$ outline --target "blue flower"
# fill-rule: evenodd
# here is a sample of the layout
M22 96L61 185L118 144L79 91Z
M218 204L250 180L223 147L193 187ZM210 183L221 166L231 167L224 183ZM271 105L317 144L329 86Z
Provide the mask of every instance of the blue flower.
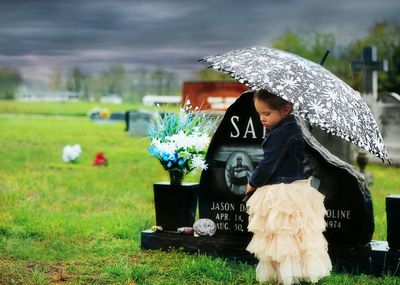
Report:
M172 162L170 160L167 165L168 168L171 168L172 164Z
M178 165L181 166L185 164L186 160L181 158L181 159L178 160Z
M148 149L149 153L154 156L157 157L158 157L159 153L159 150L156 148L152 146L149 146Z
M161 156L164 161L169 161L169 157L171 157L167 154L169 153L163 152L159 154L161 155Z
M178 155L175 151L173 155L172 153L169 157L169 161L170 159L173 163L177 163L178 157Z

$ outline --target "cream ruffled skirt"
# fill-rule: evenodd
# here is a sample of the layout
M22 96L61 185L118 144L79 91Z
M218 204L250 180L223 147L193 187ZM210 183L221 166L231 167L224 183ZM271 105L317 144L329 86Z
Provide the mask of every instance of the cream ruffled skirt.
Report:
M301 281L316 282L321 278L328 275L332 268L331 262L327 250L327 242L322 233L325 229L326 224L324 218L325 213L324 196L310 185L310 179L295 181L289 184L280 184L268 185L258 188L248 201L247 206L249 217L248 231L253 232L253 238L246 249L255 255L259 261L256 271L257 280L260 282L273 281L285 284L293 284Z

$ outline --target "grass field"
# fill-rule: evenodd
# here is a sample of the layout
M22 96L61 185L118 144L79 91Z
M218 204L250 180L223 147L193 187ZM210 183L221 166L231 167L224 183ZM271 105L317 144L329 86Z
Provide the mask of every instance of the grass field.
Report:
M29 114L67 116L87 116L88 111L95 107L106 108L112 112L124 112L128 110L133 110L144 109L153 110L157 107L150 107L137 104L107 104L92 102L71 102L67 103L59 102L24 102L5 100L0 100L0 113L17 114ZM168 105L167 110L176 110L176 107Z
M26 116L24 103L12 104L14 109L3 106L4 102L0 103L0 284L243 284L255 284L255 266L201 255L190 255L176 251L140 251L140 231L149 228L155 222L152 191L152 183L168 179L158 162L147 153L148 139L131 137L125 134L123 123L109 124L94 124L86 117L73 115L75 111L68 105L65 112L58 106L57 116L51 115L46 106L38 106L36 111ZM386 194L399 193L400 178L398 174L399 168L370 165L366 168L374 175L375 181L371 188L374 204L376 228L374 239L386 239L386 222L384 202ZM380 278L342 274L333 274L319 282L319 284L400 284L400 278L388 276ZM83 152L77 164L64 163L61 158L62 149L66 144L81 144ZM111 163L106 167L93 167L92 161L97 151L103 151ZM193 175L187 179L196 182L199 176ZM86 114L84 107L77 113Z

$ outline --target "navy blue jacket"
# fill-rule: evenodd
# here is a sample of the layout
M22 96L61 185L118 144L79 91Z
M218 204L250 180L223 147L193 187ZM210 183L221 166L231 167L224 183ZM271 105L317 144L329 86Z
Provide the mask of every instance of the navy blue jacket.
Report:
M304 142L300 126L297 123L294 115L290 115L284 119L274 128L269 131L261 145L263 149L263 157L249 179L249 183L251 186L256 188L267 184L290 183L299 179L304 179L304 167L303 163L304 157Z

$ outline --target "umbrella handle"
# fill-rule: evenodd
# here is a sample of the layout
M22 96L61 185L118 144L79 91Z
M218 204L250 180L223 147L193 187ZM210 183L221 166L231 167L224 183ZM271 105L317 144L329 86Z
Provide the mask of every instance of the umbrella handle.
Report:
M320 62L320 64L322 67L330 51L328 50L327 49L323 57Z

